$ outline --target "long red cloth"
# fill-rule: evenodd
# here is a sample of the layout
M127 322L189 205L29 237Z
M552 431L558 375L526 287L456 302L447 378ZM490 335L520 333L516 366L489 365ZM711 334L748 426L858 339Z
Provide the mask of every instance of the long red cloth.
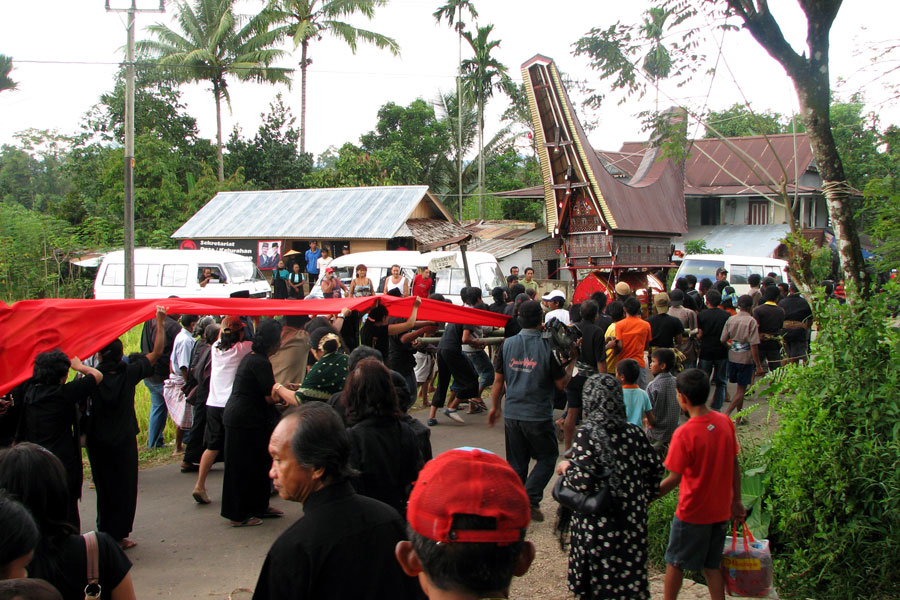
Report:
M242 298L200 299L175 298L140 300L57 299L20 301L10 306L0 302L0 396L31 376L34 359L39 353L59 348L69 356L88 357L136 325L154 317L157 305L166 306L170 314L225 315L314 315L337 314L345 308L367 312L378 300L388 309L390 316L409 318L414 299L381 295L375 297L299 300L266 300ZM503 327L509 317L504 315L423 298L417 314L417 320Z

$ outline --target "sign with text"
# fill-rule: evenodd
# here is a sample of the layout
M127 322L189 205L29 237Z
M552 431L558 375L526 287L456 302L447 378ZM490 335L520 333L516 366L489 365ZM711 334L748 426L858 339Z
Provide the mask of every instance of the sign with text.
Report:
M227 252L249 257L256 262L257 258L257 241L244 239L234 240L217 239L213 240L200 239L198 240L182 240L179 244L179 249L212 250Z
M444 257L434 258L429 261L428 268L433 274L443 269L456 268L461 268L457 262L455 253Z

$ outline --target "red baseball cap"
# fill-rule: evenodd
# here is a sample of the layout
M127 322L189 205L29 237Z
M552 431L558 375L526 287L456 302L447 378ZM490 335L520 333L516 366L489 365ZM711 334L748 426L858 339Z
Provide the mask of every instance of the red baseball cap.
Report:
M444 452L428 462L420 472L409 499L406 518L414 531L434 541L445 543L462 542L506 544L521 541L530 521L530 503L523 484L507 462L495 454L479 448L465 447ZM496 519L496 530L461 530L453 528L453 516L461 514L477 515Z

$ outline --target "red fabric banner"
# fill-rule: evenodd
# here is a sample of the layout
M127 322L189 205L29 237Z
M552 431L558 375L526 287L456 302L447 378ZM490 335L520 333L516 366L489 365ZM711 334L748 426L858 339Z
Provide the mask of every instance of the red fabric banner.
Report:
M301 300L266 300L241 298L196 299L176 298L141 300L54 299L21 301L9 306L0 301L0 396L31 376L34 359L39 353L59 348L69 356L89 357L135 326L154 317L157 305L166 306L170 314L225 315L255 316L260 315L320 315L340 313L344 308L366 312L380 301L393 317L409 318L414 299L380 295L375 297ZM508 316L428 299L423 299L417 314L417 320L459 323L500 327L505 326Z

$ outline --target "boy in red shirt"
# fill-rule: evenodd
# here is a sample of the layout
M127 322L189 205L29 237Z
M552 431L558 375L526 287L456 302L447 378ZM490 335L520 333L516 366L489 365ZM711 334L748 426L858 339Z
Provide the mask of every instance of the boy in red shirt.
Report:
M737 455L739 449L734 426L730 418L706 407L710 389L708 374L700 369L687 369L678 376L676 382L679 406L690 414L690 420L674 431L665 464L670 473L660 484L660 498L680 484L678 507L674 517L665 558L667 564L664 593L665 600L676 600L681 587L684 570L703 571L712 600L724 600L724 583L720 568L728 519L744 519L746 512L741 502L741 478Z

